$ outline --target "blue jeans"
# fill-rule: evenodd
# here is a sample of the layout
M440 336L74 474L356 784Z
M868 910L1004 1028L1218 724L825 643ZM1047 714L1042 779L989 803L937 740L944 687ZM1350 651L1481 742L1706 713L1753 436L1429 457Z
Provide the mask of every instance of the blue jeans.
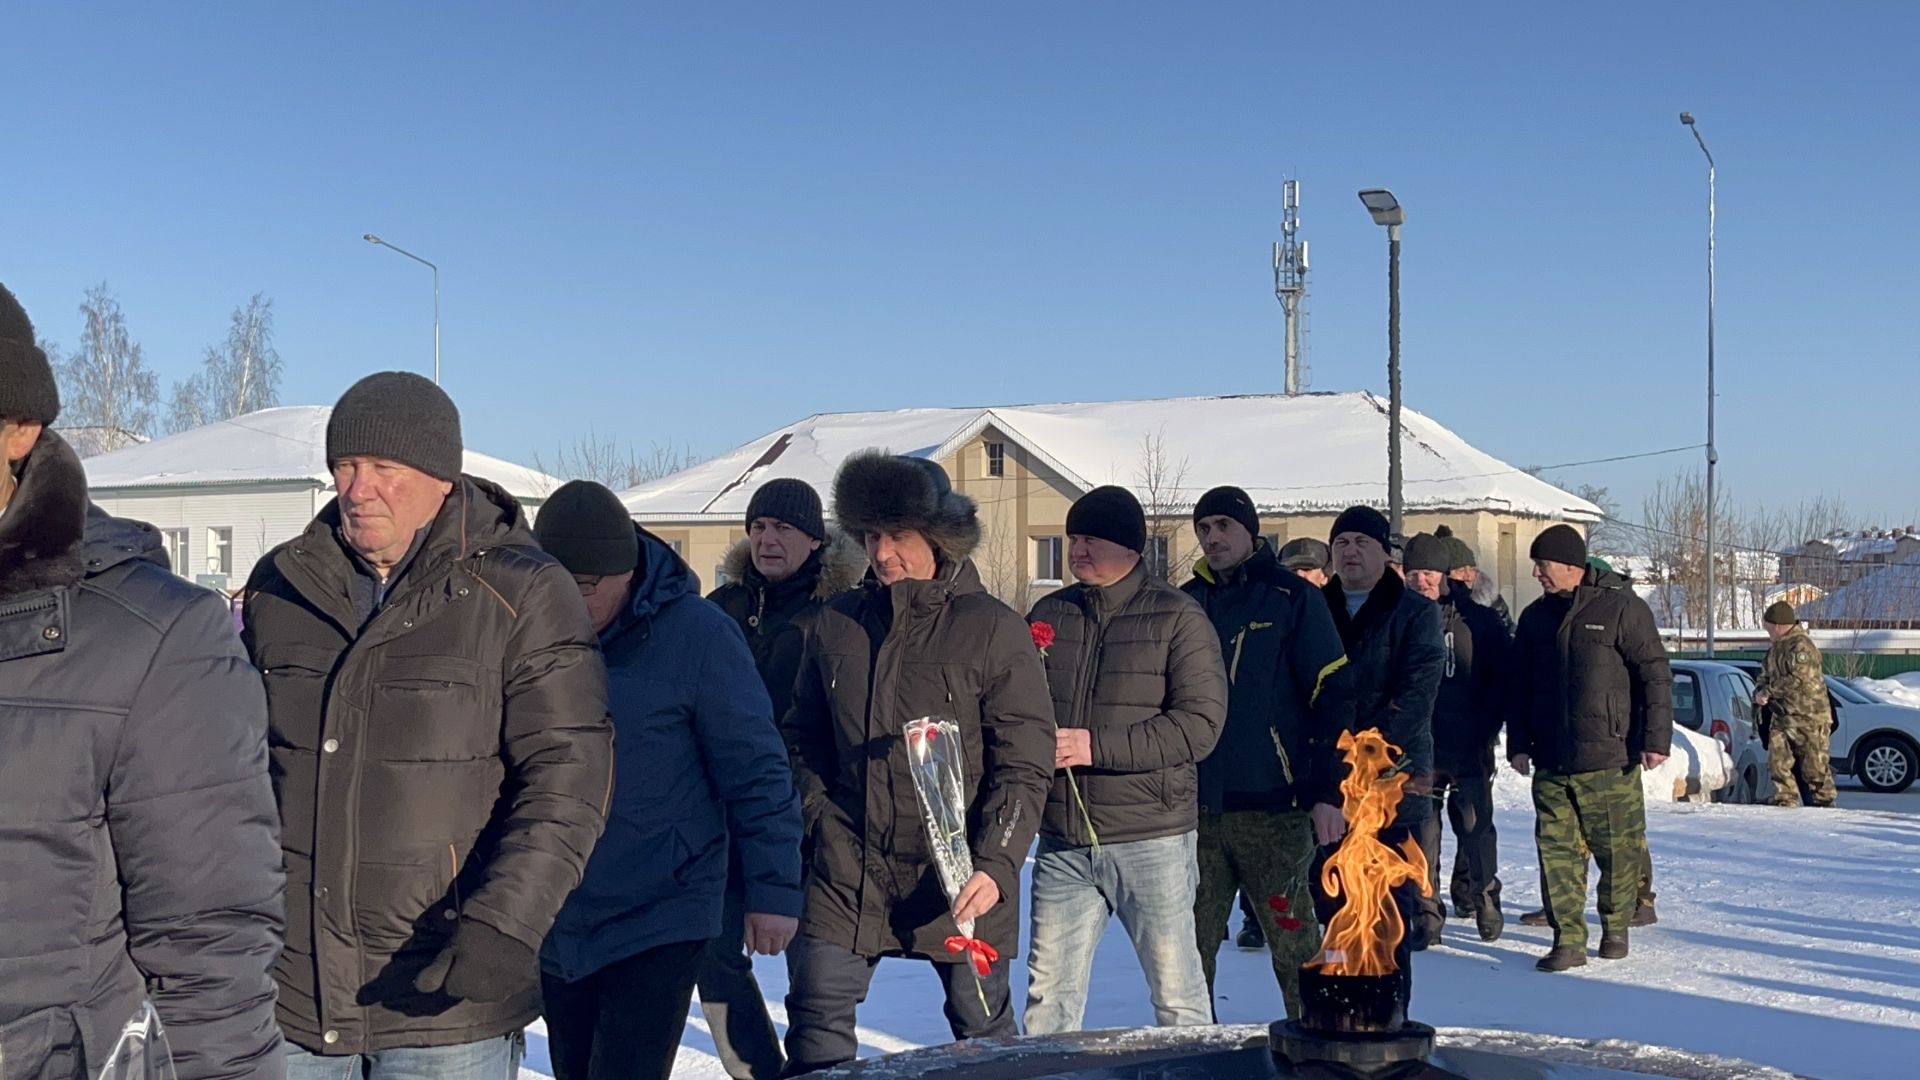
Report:
M1148 983L1157 1024L1164 1026L1206 1025L1212 1022L1211 999L1194 932L1194 902L1198 882L1197 833L1191 832L1169 837L1093 847L1065 847L1044 836L1040 840L1032 876L1032 930L1028 967L1030 980L1024 1023L1029 1035L1081 1030L1094 955L1110 916L1117 914L1130 937Z
M426 1048L401 1048L360 1055L326 1056L314 1054L287 1042L286 1080L518 1080L520 1063L525 1051L524 1033L517 1032L511 1035L472 1043Z

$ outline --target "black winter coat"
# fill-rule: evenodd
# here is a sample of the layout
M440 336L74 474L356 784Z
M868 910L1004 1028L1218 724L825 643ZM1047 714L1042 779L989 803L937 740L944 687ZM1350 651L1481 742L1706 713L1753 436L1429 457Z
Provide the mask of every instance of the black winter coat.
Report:
M613 768L606 676L583 600L566 570L538 548L517 502L489 482L463 478L374 616L362 627L352 599L355 569L338 538L338 503L329 504L304 534L274 550L257 565L247 587L244 639L267 686L272 774L281 812L290 901L286 949L278 965L281 1024L289 1040L316 1053L343 1054L476 1042L516 1031L540 1014L535 956L603 827ZM459 919L473 919L527 946L527 991L498 1004L416 992L414 979L447 943Z
M1498 612L1472 600L1471 591L1461 582L1449 582L1440 602L1445 660L1433 721L1435 771L1448 778L1491 776L1495 741L1501 727L1507 700L1504 681L1511 642Z
M1347 651L1357 700L1355 731L1378 728L1389 743L1400 748L1415 783L1430 782L1434 764L1433 716L1446 659L1438 606L1409 589L1395 572L1387 571L1356 614L1349 616L1342 584L1336 576L1324 588L1325 597ZM1402 799L1396 823L1405 825L1422 820L1430 813L1429 799L1410 797Z
M741 628L772 703L774 718L783 717L791 702L792 690L804 650L805 635L826 602L858 585L869 563L860 545L838 529L829 527L827 541L790 578L771 584L753 566L750 553L751 539L740 540L727 553L721 569L728 581L708 596Z
M973 868L990 876L1001 892L1000 904L976 921L975 934L1008 958L1016 954L1019 935L1020 872L1036 834L1052 772L1055 738L1045 674L1024 620L984 590L972 561L941 565L937 579L882 586L872 578L826 605L809 633L793 701L784 723L813 856L801 932L868 956L909 955L945 962L963 961L943 945L958 930L934 868L902 736L907 721L944 715L958 722L966 758L965 779Z
M1651 610L1618 572L1591 567L1572 597L1547 595L1529 605L1521 617L1514 645L1508 717L1508 756L1529 754L1535 767L1563 774L1628 768L1644 752L1669 753L1672 735L1672 674Z
M1338 737L1353 726L1355 705L1347 659L1334 624L1315 588L1279 563L1272 548L1262 539L1246 562L1219 576L1202 559L1182 589L1200 603L1220 640L1229 680L1229 713L1218 744L1199 769L1201 810L1213 813L1235 810L1305 810L1317 803L1340 805Z
M269 1080L285 1074L271 972L284 926L284 882L266 751L266 704L221 597L170 574L157 532L89 509L82 465L58 435L46 430L24 463L20 485L0 521L0 1076L76 1080L99 1075L118 1036L145 1000L152 1000L164 1026L179 1080Z
M1092 765L1073 770L1085 813L1075 800L1066 770L1055 774L1041 828L1048 837L1072 846L1154 839L1193 831L1198 825L1197 763L1212 753L1226 719L1228 686L1218 638L1198 603L1162 579L1148 574L1143 563L1120 581L1104 588L1078 584L1051 593L1035 606L1028 620L1049 623L1056 634L1045 660L1056 723L1061 728L1088 728Z

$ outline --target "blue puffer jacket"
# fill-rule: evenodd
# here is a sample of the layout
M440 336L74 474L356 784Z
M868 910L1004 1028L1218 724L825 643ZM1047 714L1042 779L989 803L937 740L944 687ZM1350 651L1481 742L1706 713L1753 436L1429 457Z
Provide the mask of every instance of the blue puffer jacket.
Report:
M606 660L615 733L616 777L605 831L592 853L582 883L569 897L544 944L543 971L569 983L657 946L717 935L728 872L729 836L742 864L747 911L797 917L802 907L799 849L802 825L787 753L742 632L717 606L698 596L699 580L670 547L638 529L643 556L629 608L599 636Z

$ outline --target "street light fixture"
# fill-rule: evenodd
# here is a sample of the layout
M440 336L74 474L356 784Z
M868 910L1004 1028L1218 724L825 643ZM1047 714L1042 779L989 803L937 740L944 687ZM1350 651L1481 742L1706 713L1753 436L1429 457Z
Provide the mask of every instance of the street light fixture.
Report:
M364 234L363 239L370 243L390 249L430 268L433 273L434 313L434 384L439 385L441 368L440 357L439 278L439 273L437 265L429 261L384 240L372 233Z
M1705 552L1706 576L1705 594L1706 608L1705 653L1708 658L1714 658L1717 620L1716 596L1715 521L1717 516L1716 489L1717 450L1715 440L1715 278L1716 168L1714 160L1697 128L1694 116L1689 112L1680 112L1680 120L1693 134L1708 163L1707 268L1707 384L1706 505Z
M1387 228L1389 244L1389 315L1388 324L1389 346L1389 473L1388 478L1390 531L1396 537L1403 535L1403 486L1401 442L1400 311L1399 281L1400 229L1405 220L1404 210L1391 191L1383 188L1361 190L1358 195L1375 223Z

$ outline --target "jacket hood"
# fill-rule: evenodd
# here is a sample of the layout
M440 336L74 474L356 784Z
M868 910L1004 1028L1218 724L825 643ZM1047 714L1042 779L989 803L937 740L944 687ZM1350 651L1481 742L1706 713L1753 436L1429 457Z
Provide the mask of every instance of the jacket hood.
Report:
M79 581L84 571L79 547L87 528L89 505L85 473L76 454L52 429L44 430L22 465L17 489L0 520L0 596L19 594Z
M126 562L143 561L179 571L170 567L159 530L148 523L112 517L96 506L90 506L81 551L88 575L94 575Z
M1604 563L1599 565L1589 565L1581 584L1581 588L1594 588L1612 590L1627 588L1630 583L1627 577Z
M823 602L857 586L867 571L869 563L863 548L851 535L837 526L828 525L826 540L799 573L812 573L815 581L810 598ZM722 561L722 572L730 583L764 584L764 579L751 567L751 538L743 538L730 547Z
M642 571L633 583L629 612L635 619L654 616L669 603L688 595L699 595L700 582L687 563L666 544L636 524L635 529L642 554Z

